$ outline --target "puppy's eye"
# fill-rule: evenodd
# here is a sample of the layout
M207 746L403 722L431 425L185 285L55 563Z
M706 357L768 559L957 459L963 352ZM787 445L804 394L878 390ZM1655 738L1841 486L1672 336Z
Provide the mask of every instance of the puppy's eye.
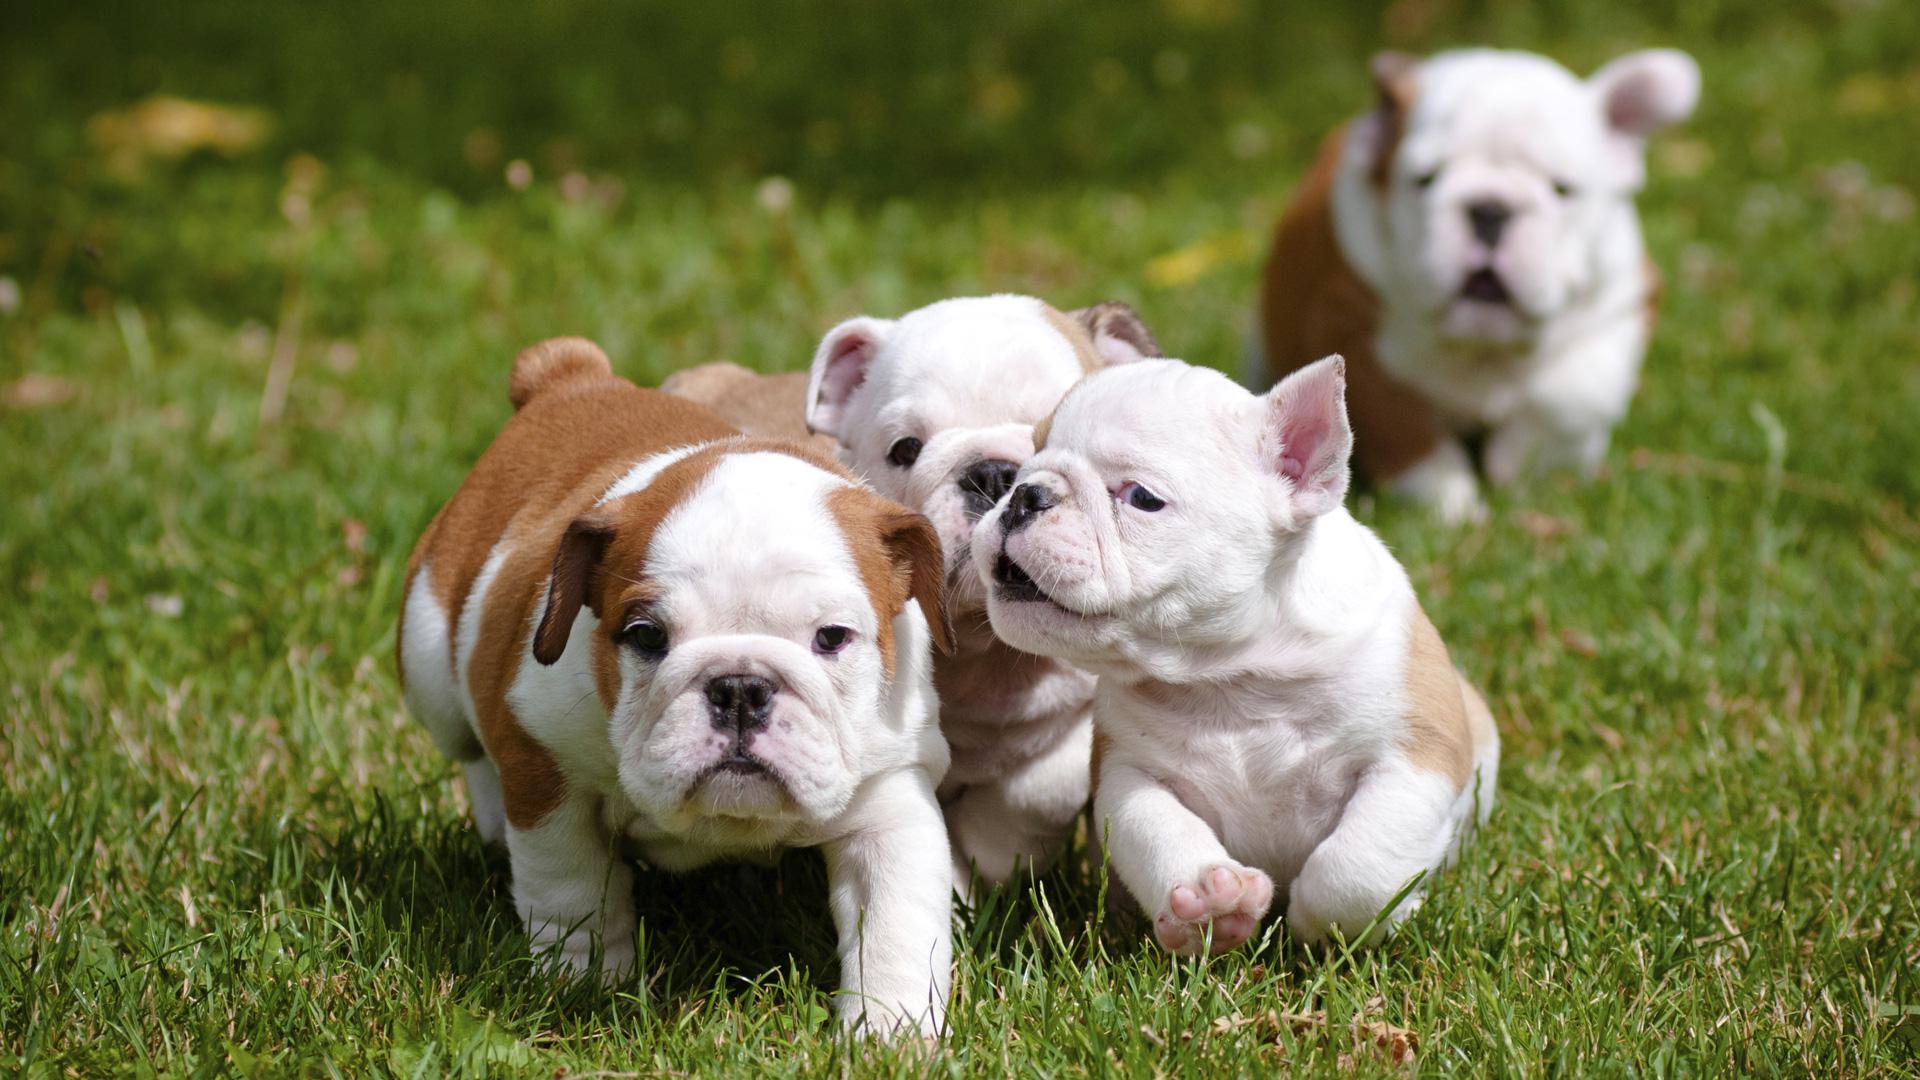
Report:
M1115 498L1126 503L1136 509L1146 512L1156 512L1164 508L1166 503L1151 491L1136 482L1127 482L1115 494Z
M837 654L852 640L852 632L849 627L838 625L828 625L819 628L813 638L813 647L816 652L825 655Z
M669 648L669 635L665 628L651 619L639 618L628 622L620 631L619 640L622 644L649 658L656 659L665 655Z
M922 450L923 444L919 438L907 437L898 440L892 444L887 456L889 461L894 465L901 468L911 467L917 460Z
M1413 180L1414 185L1420 189L1428 189L1436 182L1440 175L1440 169L1436 168L1415 176Z
M1575 186L1563 180L1556 179L1551 181L1552 187L1557 196L1564 199L1572 197L1576 192Z

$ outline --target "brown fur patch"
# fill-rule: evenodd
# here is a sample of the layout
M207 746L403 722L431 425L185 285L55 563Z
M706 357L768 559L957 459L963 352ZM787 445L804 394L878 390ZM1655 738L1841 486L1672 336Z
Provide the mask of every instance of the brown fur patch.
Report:
M1417 77L1418 59L1405 53L1388 51L1376 54L1371 61L1370 70L1375 85L1380 128L1380 142L1368 172L1369 180L1376 189L1384 191L1390 183L1392 162L1404 133L1406 117L1417 93Z
M494 580L469 672L481 739L501 773L508 820L520 829L533 827L565 797L565 781L549 752L522 730L503 697L516 678L537 602L544 597L555 553L565 529L636 462L668 448L733 436L735 431L702 407L613 377L580 379L576 358L552 369L544 359L535 365L552 376L571 370L575 375L532 379L532 390L419 541L409 561L408 588L422 565L432 565L434 595L452 626L457 626L473 585L491 552L504 542L509 553ZM516 374L525 375L529 367L517 360Z
M746 434L795 440L831 456L838 446L831 437L811 434L804 423L808 372L761 374L731 362L717 361L676 372L661 383L661 391L702 403Z
M1045 449L1050 435L1051 427L1057 407L1055 411L1051 412L1036 425L1033 434L1033 443L1036 453Z
M888 679L893 676L895 661L893 618L910 598L918 603L929 625L934 646L942 652L951 652L952 639L944 604L944 562L937 534L928 519L863 487L850 486L829 493L828 508L847 538L853 558L873 605L878 623L878 643Z
M1429 455L1447 434L1438 412L1423 395L1391 376L1378 361L1376 338L1381 319L1380 302L1373 290L1357 276L1342 254L1334 231L1331 191L1347 133L1344 127L1330 135L1278 223L1262 281L1261 318L1264 346L1271 373L1276 380L1327 355L1340 352L1346 359L1348 412L1355 439L1354 462L1362 473L1375 482L1387 480Z
M1447 775L1457 787L1464 787L1472 771L1476 740L1463 687L1466 683L1453 666L1443 641L1422 609L1414 605L1404 677L1408 707L1407 732L1402 748L1415 767ZM1486 713L1483 701L1479 711Z

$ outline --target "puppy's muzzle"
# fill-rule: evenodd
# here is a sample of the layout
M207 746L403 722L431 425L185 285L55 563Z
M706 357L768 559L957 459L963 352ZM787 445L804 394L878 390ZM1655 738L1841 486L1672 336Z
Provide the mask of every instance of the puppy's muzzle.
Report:
M1011 461L991 458L977 462L964 471L958 481L958 486L964 494L967 516L977 519L993 507L1012 488L1019 466Z
M1044 487L1035 483L1024 483L1014 489L1008 498L1008 507L1002 512L1001 521L1004 533L1011 534L1027 526L1037 517L1057 504L1057 498Z
M761 676L735 674L714 677L705 686L705 696L709 704L709 719L717 730L732 736L732 745L719 766L726 771L756 773L765 772L765 766L749 753L747 744L751 735L767 726L776 689L771 681Z

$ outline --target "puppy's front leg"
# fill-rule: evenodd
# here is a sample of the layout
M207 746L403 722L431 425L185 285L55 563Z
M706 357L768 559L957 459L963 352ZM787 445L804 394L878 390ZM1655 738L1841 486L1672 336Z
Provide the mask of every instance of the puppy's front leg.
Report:
M1226 952L1249 939L1271 902L1274 886L1266 873L1233 860L1210 827L1163 785L1143 771L1108 759L1102 762L1095 804L1095 821L1104 827L1113 866L1134 898L1154 912L1154 933L1161 947L1180 955L1199 955L1210 926L1212 953Z
M1323 940L1335 925L1349 936L1358 934L1379 915L1379 923L1364 944L1377 943L1418 907L1425 883L1411 891L1390 913L1383 909L1417 875L1440 866L1451 849L1463 816L1458 811L1458 791L1450 778L1397 760L1376 765L1363 775L1333 831L1314 849L1291 887L1287 919L1292 932L1307 942Z
M930 778L921 769L908 769L879 780L863 825L824 846L829 872L830 901L838 933L842 990L835 1005L844 1023L877 1034L912 1028L925 1035L937 1035L944 1025L952 962L951 915L954 880L947 834Z
M1488 511L1481 495L1472 460L1458 440L1448 437L1441 440L1428 455L1386 481L1390 490L1424 504L1445 524L1460 524L1484 520Z
M532 828L522 830L508 821L506 831L516 908L531 938L536 956L551 950L569 967L579 972L592 969L595 944L600 948L603 977L610 981L627 977L634 967L634 916L631 869L615 857L611 841L598 817L598 798L573 794Z

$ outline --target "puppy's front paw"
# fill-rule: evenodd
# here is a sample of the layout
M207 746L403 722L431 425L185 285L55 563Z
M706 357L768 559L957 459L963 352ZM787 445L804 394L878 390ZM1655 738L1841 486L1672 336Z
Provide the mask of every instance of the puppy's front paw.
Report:
M1179 955L1198 955L1207 942L1207 930L1211 927L1211 953L1220 954L1249 940L1272 900L1273 884L1265 872L1233 863L1221 863L1203 869L1193 882L1176 885L1170 890L1154 920L1155 938L1164 949Z

